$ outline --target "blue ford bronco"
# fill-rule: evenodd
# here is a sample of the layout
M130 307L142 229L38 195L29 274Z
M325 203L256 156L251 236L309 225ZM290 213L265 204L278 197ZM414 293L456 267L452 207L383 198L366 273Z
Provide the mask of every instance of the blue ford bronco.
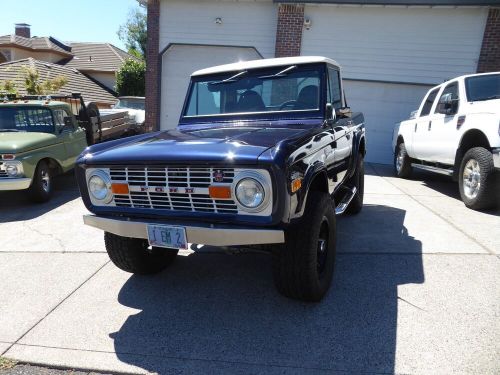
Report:
M335 263L336 241L336 215L344 213L355 214L361 211L363 204L365 137L364 119L362 113L352 113L346 103L339 65L335 61L322 57L295 57L242 62L209 68L193 73L178 127L174 130L151 133L90 146L80 156L77 162L76 173L83 200L91 214L84 217L85 224L104 230L106 249L113 263L121 269L132 273L149 274L161 271L173 262L179 249L187 249L189 243L217 246L258 246L271 252L275 284L280 292L289 297L307 301L319 301L326 293L331 283Z

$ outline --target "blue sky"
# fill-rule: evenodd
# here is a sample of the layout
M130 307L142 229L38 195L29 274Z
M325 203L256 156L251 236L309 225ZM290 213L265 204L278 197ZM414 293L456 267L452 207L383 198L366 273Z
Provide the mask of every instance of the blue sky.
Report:
M120 25L126 21L129 11L138 4L136 0L87 0L83 1L67 0L11 0L2 2L0 14L0 35L14 34L14 23L27 23L31 25L31 36L52 36L62 41L101 42L109 42L121 48L125 48L117 35L117 31Z

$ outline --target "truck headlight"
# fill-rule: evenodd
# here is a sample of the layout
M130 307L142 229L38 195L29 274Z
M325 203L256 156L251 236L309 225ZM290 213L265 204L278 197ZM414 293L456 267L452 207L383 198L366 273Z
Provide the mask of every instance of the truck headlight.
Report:
M90 193L94 199L102 203L109 203L112 199L111 184L111 180L105 172L101 170L94 170L88 178L88 188Z
M236 186L236 197L239 203L243 206L250 209L254 209L259 207L264 201L266 196L264 188L260 182L253 178L245 178L240 180Z
M3 167L5 171L9 177L18 177L22 176L24 172L23 170L22 163L18 161L11 161L9 162L5 162Z

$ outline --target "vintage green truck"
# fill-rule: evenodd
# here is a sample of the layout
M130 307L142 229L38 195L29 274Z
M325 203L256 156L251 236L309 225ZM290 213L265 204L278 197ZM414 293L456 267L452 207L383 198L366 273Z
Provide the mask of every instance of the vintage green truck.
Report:
M0 102L0 191L26 190L34 202L47 202L53 193L53 177L58 174L67 172L73 168L77 157L88 145L101 141L142 132L134 123L128 121L127 112L109 115L106 119L100 116L98 107L92 103L85 104L80 95L50 98L28 97L11 100L5 99Z

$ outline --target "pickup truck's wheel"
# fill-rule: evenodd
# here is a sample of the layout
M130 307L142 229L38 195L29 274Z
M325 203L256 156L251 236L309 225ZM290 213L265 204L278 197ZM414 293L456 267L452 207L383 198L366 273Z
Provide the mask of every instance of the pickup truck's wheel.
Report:
M29 189L29 195L32 201L39 203L47 202L51 198L53 190L52 183L52 174L48 164L43 160L38 163L34 173L33 180Z
M406 178L410 177L412 170L411 164L411 160L407 153L406 148L404 142L397 145L395 154L394 163L394 168L396 176L402 178Z
M356 171L351 181L351 186L356 187L357 191L347 209L346 210L346 214L357 214L361 211L363 207L364 193L364 177L365 173L364 168L364 159L360 153L357 162Z
M288 297L306 301L320 301L327 291L331 283L334 268L336 247L336 223L333 203L328 194L311 191L309 197L307 206L301 222L290 227L285 233L285 245L276 247L273 251L273 276L278 291Z
M480 147L475 147L466 152L462 160L460 168L459 187L460 193L462 200L467 207L476 210L491 208L495 206L496 193L495 192L495 179L493 159L491 152L484 148Z
M150 248L147 241L142 239L130 238L120 236L105 232L104 238L107 252L112 262L119 268L127 272L138 274L152 274L160 272L174 261L178 252L178 249Z

